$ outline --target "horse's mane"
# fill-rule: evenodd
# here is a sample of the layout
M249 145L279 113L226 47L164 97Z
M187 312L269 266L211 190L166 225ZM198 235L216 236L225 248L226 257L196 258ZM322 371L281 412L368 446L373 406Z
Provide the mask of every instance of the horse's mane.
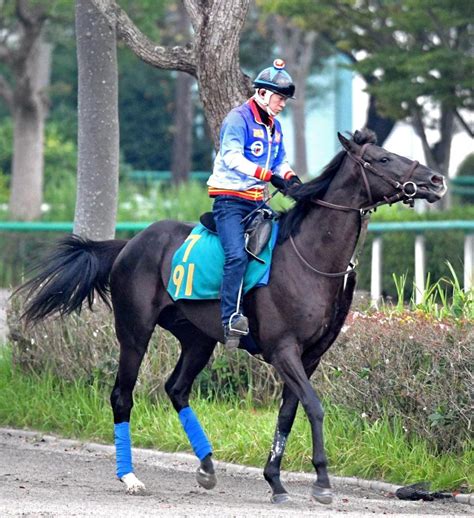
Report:
M281 213L279 220L279 228L278 243L284 242L290 235L294 236L298 233L301 223L308 213L311 208L314 204L313 200L317 198L322 199L340 168L346 154L346 150L342 150L332 159L319 176L308 182L300 186L294 187L289 194L297 203L290 209ZM375 133L365 127L364 129L355 131L350 140L358 145L362 145L366 143L376 143L376 137Z

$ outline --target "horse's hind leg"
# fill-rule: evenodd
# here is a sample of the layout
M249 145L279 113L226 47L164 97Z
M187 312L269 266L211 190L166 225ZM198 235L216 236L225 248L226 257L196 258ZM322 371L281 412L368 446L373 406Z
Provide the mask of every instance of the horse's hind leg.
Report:
M190 323L184 323L170 330L180 341L182 348L181 356L174 370L165 385L165 389L178 415L192 447L200 462L196 476L198 483L206 489L212 489L217 483L212 460L212 447L194 412L189 405L189 396L194 380L207 364L215 346L216 342L200 331Z
M154 328L153 320L150 314L147 322L144 315L137 316L138 312L125 314L115 307L116 329L118 339L120 343L120 354L119 367L114 386L110 397L114 418L114 434L116 450L116 470L117 476L126 486L127 494L142 494L146 491L144 484L138 480L133 471L130 426L130 417L133 404L133 391L141 364Z

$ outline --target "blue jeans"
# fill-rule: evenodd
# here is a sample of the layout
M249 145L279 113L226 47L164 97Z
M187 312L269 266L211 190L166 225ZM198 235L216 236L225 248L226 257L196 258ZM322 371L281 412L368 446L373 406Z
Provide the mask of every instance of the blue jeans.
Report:
M261 201L254 201L238 198L234 196L216 196L213 206L213 213L217 230L224 252L225 257L223 278L221 289L221 307L222 321L224 325L228 324L231 315L241 308L237 308L238 292L248 264L249 258L245 249L244 226L240 221L261 204Z

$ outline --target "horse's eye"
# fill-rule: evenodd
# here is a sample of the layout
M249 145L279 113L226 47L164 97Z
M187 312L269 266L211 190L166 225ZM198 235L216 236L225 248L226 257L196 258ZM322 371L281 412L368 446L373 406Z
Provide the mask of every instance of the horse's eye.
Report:
M381 164L382 163L386 163L389 162L389 158L388 157L384 157L380 159Z

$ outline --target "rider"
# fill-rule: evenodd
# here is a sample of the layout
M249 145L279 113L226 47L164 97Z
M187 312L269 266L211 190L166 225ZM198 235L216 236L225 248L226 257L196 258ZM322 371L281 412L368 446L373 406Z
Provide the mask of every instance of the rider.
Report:
M243 104L230 111L222 123L220 135L220 149L214 161L213 173L207 181L209 195L214 198L213 213L217 230L225 255L224 273L221 289L221 311L226 348L237 348L241 337L248 334L248 320L242 313L239 306L241 286L249 258L245 250L244 225L240 221L262 203L265 187L268 182L285 193L291 186L302 183L288 163L283 143L283 137L280 124L275 118L285 107L287 99L294 97L295 87L291 77L285 69L285 62L277 58L271 67L266 68L259 73L253 83L255 94Z

